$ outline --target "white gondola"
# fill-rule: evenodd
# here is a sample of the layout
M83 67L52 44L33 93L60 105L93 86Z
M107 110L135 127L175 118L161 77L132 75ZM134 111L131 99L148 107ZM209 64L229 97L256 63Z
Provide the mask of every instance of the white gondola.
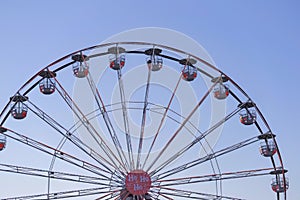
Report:
M277 151L276 145L275 145L273 141L269 140L268 140L266 144L266 142L262 142L260 146L260 151L261 155L263 155L265 157L270 157L274 155Z
M229 86L226 84L221 83L217 83L215 87L214 88L214 97L217 99L222 100L227 98L229 94Z
M110 63L110 68L115 70L119 70L124 67L125 63L125 55L112 55L109 57Z
M146 55L150 55L149 56L147 59L147 64L149 69L153 71L159 71L163 66L163 60L161 56L160 55L162 51L161 49L157 48L150 48L152 49L147 49L145 52Z
M283 179L283 177L279 175L278 177L272 179L271 187L274 192L278 193L282 193L288 190L289 186L289 182L287 178Z
M117 46L115 46L108 49L108 53L112 54L109 57L109 66L111 69L118 70L122 69L125 65L125 49L121 47Z
M182 76L183 80L188 81L193 81L197 76L197 72L196 68L190 66L186 66L182 71Z
M89 72L89 65L87 56L82 54L77 54L72 56L72 60L77 61L75 62L74 62L72 67L73 69L73 73L75 77L79 78L83 78L87 76Z
M44 78L40 81L39 86L40 92L47 95L54 93L55 91L56 86L54 77L56 76L56 73L46 70L41 72L40 71L39 75Z
M247 109L249 110L243 110L240 114L240 122L245 125L251 125L256 122L256 111L252 109Z
M163 64L163 61L161 57L157 56L152 56L148 58L147 61L148 68L152 70L153 71L158 71L162 68Z
M28 97L17 95L13 97L11 97L11 109L10 111L13 118L18 119L24 119L27 115L28 108L24 102L28 100Z

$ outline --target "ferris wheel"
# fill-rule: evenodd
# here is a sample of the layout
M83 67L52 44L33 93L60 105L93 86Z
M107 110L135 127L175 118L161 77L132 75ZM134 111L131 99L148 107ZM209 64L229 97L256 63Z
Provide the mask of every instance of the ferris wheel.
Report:
M67 55L44 67L34 75L10 97L0 114L0 171L3 183L0 199L85 199L145 200L164 199L252 199L255 193L265 192L277 199L287 199L286 193L289 183L275 136L257 105L233 79L203 58L173 47L154 43L125 41L106 43L78 50Z

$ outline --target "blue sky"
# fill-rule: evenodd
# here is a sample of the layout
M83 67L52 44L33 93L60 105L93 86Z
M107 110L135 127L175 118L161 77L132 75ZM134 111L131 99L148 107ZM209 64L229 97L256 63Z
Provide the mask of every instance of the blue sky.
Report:
M0 106L4 106L10 96L31 76L44 66L62 56L79 49L97 44L114 34L134 28L149 27L159 27L171 29L184 33L200 43L209 53L219 68L225 72L243 88L257 104L263 113L277 137L285 165L289 170L288 174L291 184L287 197L292 200L300 198L298 191L300 176L298 172L300 161L297 151L300 139L298 132L298 122L300 118L299 101L299 72L300 38L299 14L300 2L295 0L268 0L264 1L254 0L240 1L236 0L218 1L202 1L192 0L173 2L175 1L136 1L98 1L94 0L78 1L65 0L41 1L2 0L0 8L0 50L2 75L0 81Z

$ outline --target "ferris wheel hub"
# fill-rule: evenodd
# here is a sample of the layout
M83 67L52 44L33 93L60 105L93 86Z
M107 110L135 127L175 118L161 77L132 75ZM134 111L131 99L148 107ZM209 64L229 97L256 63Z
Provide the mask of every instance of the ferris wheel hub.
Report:
M151 186L151 178L148 173L142 170L133 170L127 174L125 182L125 186L128 192L133 195L145 195L149 190Z

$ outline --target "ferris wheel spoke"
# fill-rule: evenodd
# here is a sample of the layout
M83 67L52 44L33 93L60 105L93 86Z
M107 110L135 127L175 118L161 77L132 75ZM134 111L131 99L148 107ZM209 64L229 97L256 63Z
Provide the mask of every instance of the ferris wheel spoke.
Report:
M105 164L107 164L114 169L116 169L116 165L108 160L102 156L88 145L85 143L80 139L73 134L76 130L82 126L83 126L82 121L85 119L80 119L67 131L68 135L68 139L70 139L73 143L77 144L82 147L85 148L87 153L92 155L90 156L93 157L98 162L105 162L102 164L104 164L103 166L108 169L108 166ZM90 120L89 118L88 121Z
M161 173L156 176L158 178L156 179L161 179L165 178L174 174L180 173L186 170L199 165L203 163L211 160L234 151L246 146L247 146L256 142L260 140L259 139L258 137L253 137L249 139L248 139L233 145L214 152L202 157L196 159L174 168L167 171ZM154 171L150 173L152 176L156 174L157 174L158 171Z
M158 136L163 125L165 121L165 119L170 108L171 104L172 103L174 98L179 85L181 80L182 80L182 74L181 74L172 93L172 94L167 106L166 107L161 120L158 128L153 139L149 149L146 156L143 166L143 169L146 163L149 158L150 154L151 153Z
M159 159L168 147L173 141L180 132L184 127L186 123L188 123L190 119L196 111L201 105L208 96L213 89L216 84L215 82L204 95L193 109L190 113L184 120L179 127L168 141L159 153L158 155L150 165L147 170L147 171L151 171L150 170L153 166Z
M94 80L93 82L92 76L88 75L87 78L88 82L94 96L96 103L105 123L107 129L109 133L113 143L116 148L120 161L124 167L124 168L128 169L129 168L126 156L125 157L124 151L123 151L119 140L115 130L110 119L104 103L100 95L100 93L96 86Z
M174 200L174 198L169 197L165 194L164 193L160 193L158 194L166 199L170 200Z
M114 191L109 191L109 186L104 186L106 187L101 187L85 189L77 190L66 191L60 192L48 193L33 195L23 196L8 198L5 199L8 200L24 200L28 199L32 200L51 199L56 199L71 198L95 195L100 195L105 194L99 198L97 199L102 199L114 193Z
M182 185L200 183L204 182L208 182L220 180L227 180L234 179L251 177L260 176L270 175L270 172L275 169L273 168L265 168L261 169L256 169L240 171L230 172L225 172L218 174L213 174L197 176L184 177L180 178L164 179L160 179L155 182L155 184L157 184L160 186L174 186L178 185L178 186Z
M106 175L112 175L113 172L109 171L106 170L82 160L76 157L62 151L56 149L45 144L30 138L26 136L11 130L4 128L11 134L7 134L6 132L1 133L7 137L24 144L34 148L41 152L45 153L53 157L54 156L68 163L81 168L82 169L89 171L102 177L108 180L111 178ZM5 127L0 127L3 128Z
M131 199L143 199L147 200L152 199L158 199L152 196L154 195L151 195L149 191L147 194L143 195L133 195L125 189L123 189L115 196L117 197L113 199L116 200L127 200L128 198Z
M4 172L22 174L32 176L42 177L46 178L55 179L74 182L83 183L93 184L106 186L110 186L109 181L110 183L110 180L106 178L102 178L90 176L75 174L60 172L56 171L39 169L35 168L31 168L19 166L4 164L0 164L0 171ZM109 183L104 183L107 182Z
M170 196L181 197L187 199L197 199L204 200L217 199L221 199L238 200L244 200L239 198L213 194L197 192L195 191L179 189L166 187L160 187L161 191L158 193Z
M30 110L47 124L49 125L55 130L70 141L86 154L97 162L107 170L113 173L113 170L109 167L106 165L108 164L114 168L115 168L115 165L114 165L108 161L102 156L94 150L87 145L81 140L73 134L67 129L59 123L53 118L51 117L39 108L34 104L32 102L28 101L32 107L28 106Z
M146 87L144 99L144 103L143 107L142 118L140 134L139 140L138 151L137 160L136 169L138 169L140 168L140 164L141 154L143 143L144 135L146 120L146 116L148 104L148 99L150 86L151 74L152 71L151 68L148 67L148 73Z
M126 99L125 95L123 82L121 69L119 69L118 71L117 69L118 80L120 93L120 97L122 109L123 118L124 128L126 136L126 141L128 153L128 155L130 163L130 169L132 170L135 164L134 165L133 150L131 139L131 136L129 128L129 123Z
M109 200L107 199L111 199L112 195L113 196L121 190L117 190L115 191L111 191L104 195L100 197L99 197L96 199L94 200L106 200L106 199Z
M238 112L242 109L238 108L236 109L222 119L212 126L206 131L204 132L199 136L195 138L192 142L188 144L183 148L178 151L173 153L174 155L164 162L158 167L156 168L155 173L159 172L167 166L174 161L179 157L184 154L196 144L200 142L204 139L216 129L219 127L232 117L238 113ZM210 146L211 152L212 150ZM202 147L202 144L201 145Z
M128 191L124 190L120 191L120 194L116 196L118 197L114 198L114 200L126 200L127 198L130 194Z
M57 90L61 96L76 116L81 122L88 132L92 137L94 140L102 150L105 155L110 159L111 163L113 163L115 168L119 168L115 161L117 161L122 168L126 171L126 167L124 165L106 143L105 141L97 131L96 129L79 107L73 100L71 97L63 87L56 79L56 81L58 84L61 90L60 91L57 87Z

